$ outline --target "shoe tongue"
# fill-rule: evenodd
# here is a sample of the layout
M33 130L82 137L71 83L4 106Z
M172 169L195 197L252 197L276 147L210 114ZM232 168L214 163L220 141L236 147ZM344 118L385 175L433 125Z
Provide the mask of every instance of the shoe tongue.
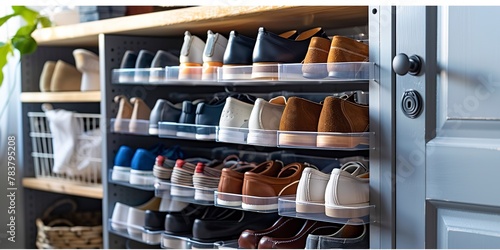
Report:
M348 162L343 165L340 169L345 171L349 173L354 176L358 176L359 175L367 172L368 171L366 167L360 162L356 161L352 161L354 162Z

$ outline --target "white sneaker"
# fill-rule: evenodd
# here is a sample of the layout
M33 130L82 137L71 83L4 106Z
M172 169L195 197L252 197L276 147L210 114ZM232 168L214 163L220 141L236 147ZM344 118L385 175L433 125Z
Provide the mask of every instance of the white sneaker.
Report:
M254 105L249 103L244 102L232 97L228 97L222 111L219 123L219 127L218 140L221 141L237 143L246 143L246 138L248 127L248 121Z
M302 174L298 185L296 197L296 212L301 213L324 213L325 193L328 182L330 178L330 174L324 173L314 168L310 167L311 168L305 168Z
M325 197L325 212L327 216L338 218L355 218L365 216L369 214L369 174L366 170L365 166L358 162L349 162L339 169L333 169L326 188Z
M207 38L206 43L203 54L203 69L202 80L217 80L217 67L222 67L223 63L223 58L227 44L228 40L222 35L218 33L214 34L211 30L207 30Z
M198 37L194 35L192 35L189 31L185 31L183 45L182 45L179 59L180 63L179 73L178 80L184 80L188 79L193 80L200 80L201 76L203 59L203 53L205 46L205 42Z
M255 103L254 107L250 115L249 122L249 131L247 141L248 144L254 144L268 146L277 146L277 131L279 128L280 121L286 104L286 98L283 96L279 96L272 99L268 102L262 98L258 98Z

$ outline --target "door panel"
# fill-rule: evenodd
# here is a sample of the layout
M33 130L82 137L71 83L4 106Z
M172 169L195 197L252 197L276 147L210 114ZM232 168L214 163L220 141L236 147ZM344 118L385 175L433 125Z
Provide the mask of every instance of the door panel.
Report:
M490 248L498 248L500 245L500 238L498 235L498 229L500 226L500 214L496 214L492 211L484 211L470 207L465 210L458 208L462 205L453 205L457 208L437 205L437 236L438 240L437 245L438 248L477 248L481 249Z
M417 54L423 58L423 73L416 76L405 75L396 78L397 94L409 89L417 89L421 94L425 106L421 116L415 119L406 118L399 107L396 111L396 161L396 174L400 168L408 174L396 182L396 206L397 214L396 237L397 247L412 248L498 248L500 244L500 196L496 194L500 188L499 180L500 172L500 59L500 47L493 45L500 37L500 30L496 27L500 20L500 7L473 7L469 6L453 7L438 6L434 7L398 7L397 24L396 53ZM413 235L408 233L412 225L416 231Z

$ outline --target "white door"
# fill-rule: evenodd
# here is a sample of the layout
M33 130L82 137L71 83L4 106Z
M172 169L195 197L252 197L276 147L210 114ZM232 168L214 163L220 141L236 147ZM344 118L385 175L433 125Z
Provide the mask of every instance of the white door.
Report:
M406 74L396 77L396 93L399 103L405 93L412 95L410 89L420 94L423 105L415 118L404 115L404 110L415 111L415 102L407 101L402 105L396 104L396 248L500 248L500 38L500 7L473 7L469 6L453 7L407 7L396 8L396 54L417 55L422 59L422 72L416 75ZM396 65L400 70L409 65Z

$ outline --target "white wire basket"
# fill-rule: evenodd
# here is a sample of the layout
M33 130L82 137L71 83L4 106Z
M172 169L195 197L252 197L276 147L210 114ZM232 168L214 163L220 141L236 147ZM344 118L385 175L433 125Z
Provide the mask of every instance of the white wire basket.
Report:
M54 178L89 185L101 185L101 171L102 159L101 155L102 147L102 136L100 130L100 114L74 113L73 116L76 122L77 131L71 164L65 165L65 169L69 167L73 169L70 173L54 169L54 153L59 154L54 149L53 134L50 130L49 120L44 112L28 112L28 116L30 124L30 131L29 135L32 141L33 152L31 153L34 163L35 178Z

